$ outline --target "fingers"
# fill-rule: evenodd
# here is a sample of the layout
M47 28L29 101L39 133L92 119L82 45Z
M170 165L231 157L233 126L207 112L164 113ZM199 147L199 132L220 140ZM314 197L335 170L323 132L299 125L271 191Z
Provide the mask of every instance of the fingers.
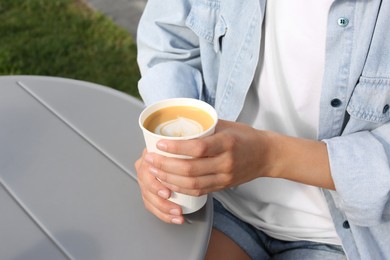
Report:
M146 209L148 210L157 217L161 220L167 223L178 224L183 224L184 220L182 213L181 208L175 204L165 199L164 199L157 195L148 192L144 193L143 191L142 195Z
M233 176L230 172L229 160L224 156L218 157L213 157L197 159L180 159L164 157L157 154L149 154L145 156L151 163L149 169L150 176L151 175L163 182L164 186L173 191L182 193L194 196L198 196L206 194L210 192L231 186L233 180Z
M160 140L157 144L158 149L169 153L188 156L193 157L205 157L214 156L221 153L230 147L233 140L228 136L224 134L224 130L229 126L230 122L220 120L215 134L205 137L196 139L188 140Z
M148 171L148 164L143 160L144 156L135 163L137 171L138 178L137 178L140 188L145 207L158 218L167 223L180 224L184 223L184 219L182 215L181 207L172 202L167 200L170 196L170 190L166 187L151 174Z
M224 182L215 181L216 175L210 175L208 176L199 177L191 178L183 178L180 180L176 180L175 179L175 183L180 183L177 185L173 182L169 182L161 181L165 186L171 190L176 192L185 194L196 197L208 194L215 191L224 189L230 186L221 184L228 184ZM194 183L200 183L198 184L192 184Z
M230 160L223 155L214 157L195 158L189 159L183 159L170 157L166 157L158 154L153 153L149 153L145 155L145 159L149 164L149 172L157 178L161 180L167 180L168 176L165 174L177 175L187 177L200 176L218 173L228 172L232 164L231 160Z

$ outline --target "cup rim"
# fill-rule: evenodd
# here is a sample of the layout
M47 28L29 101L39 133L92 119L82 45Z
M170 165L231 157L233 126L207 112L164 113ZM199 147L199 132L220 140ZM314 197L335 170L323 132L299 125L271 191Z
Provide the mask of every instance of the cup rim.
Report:
M141 129L151 135L158 138L170 140L185 140L192 139L196 138L200 136L204 136L214 129L218 121L218 116L216 110L211 105L204 101L198 99L192 98L169 98L171 99L166 99L158 101L144 108L139 117L138 123ZM178 106L191 106L191 104L197 104L198 108L202 109L210 115L214 120L213 124L209 128L202 132L198 134L181 137L167 136L160 135L153 133L155 132L150 131L143 126L143 123L146 118L154 112L162 108Z

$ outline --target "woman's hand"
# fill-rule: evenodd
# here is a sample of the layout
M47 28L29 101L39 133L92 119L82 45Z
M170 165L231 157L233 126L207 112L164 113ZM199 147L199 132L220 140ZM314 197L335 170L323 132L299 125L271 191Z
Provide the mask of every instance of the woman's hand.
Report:
M182 213L181 207L174 203L168 200L171 194L170 190L165 187L160 181L158 181L154 175L150 174L149 169L154 166L145 161L146 150L144 150L142 157L135 162L135 167L137 171L137 178L139 185L141 189L142 197L146 208L157 217L163 221L169 223L178 224L182 224L184 220Z
M324 142L284 136L273 132L257 130L244 124L219 120L215 134L204 138L189 140L160 140L156 146L161 150L169 153L189 156L193 159L182 159L167 157L154 153L144 153L141 159L136 162L136 167L138 174L138 178L146 208L165 222L181 224L183 220L181 208L168 200L171 191L197 196L220 190L245 183L259 177L265 177L282 178L306 184L330 189L334 189L334 184L331 177L326 145Z
M220 120L218 123L215 134L201 139L185 140L181 141L163 140L159 141L157 145L159 149L169 153L191 156L193 159L184 159L172 158L153 153L146 154L144 158L149 167L149 173L159 179L170 190L195 196L198 196L229 187L238 185L264 175L267 170L268 164L271 161L269 157L270 154L266 136L266 132L258 131L253 128L246 125L237 123Z

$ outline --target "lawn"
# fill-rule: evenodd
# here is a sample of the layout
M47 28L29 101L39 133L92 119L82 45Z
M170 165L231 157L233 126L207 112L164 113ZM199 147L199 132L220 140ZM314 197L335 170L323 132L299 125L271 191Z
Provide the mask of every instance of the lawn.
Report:
M87 7L82 0L0 0L0 75L38 75L57 76L88 81L111 87L136 97L138 97L137 82L140 76L136 60L136 46L130 34L124 29L118 26L105 16Z

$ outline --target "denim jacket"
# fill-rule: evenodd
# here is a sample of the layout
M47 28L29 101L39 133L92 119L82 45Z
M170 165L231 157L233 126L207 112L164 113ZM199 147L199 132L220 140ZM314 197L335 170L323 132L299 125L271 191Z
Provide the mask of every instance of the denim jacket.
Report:
M390 259L390 61L390 0L355 1L351 0L335 0L329 11L326 44L326 60L320 104L320 121L318 139L327 143L331 172L337 191L324 191L336 229L349 259ZM201 99L215 106L220 118L234 121L242 109L246 94L253 79L259 56L262 24L265 10L265 0L149 0L141 20L138 31L138 60L142 76L138 87L146 105L164 98L189 97Z

